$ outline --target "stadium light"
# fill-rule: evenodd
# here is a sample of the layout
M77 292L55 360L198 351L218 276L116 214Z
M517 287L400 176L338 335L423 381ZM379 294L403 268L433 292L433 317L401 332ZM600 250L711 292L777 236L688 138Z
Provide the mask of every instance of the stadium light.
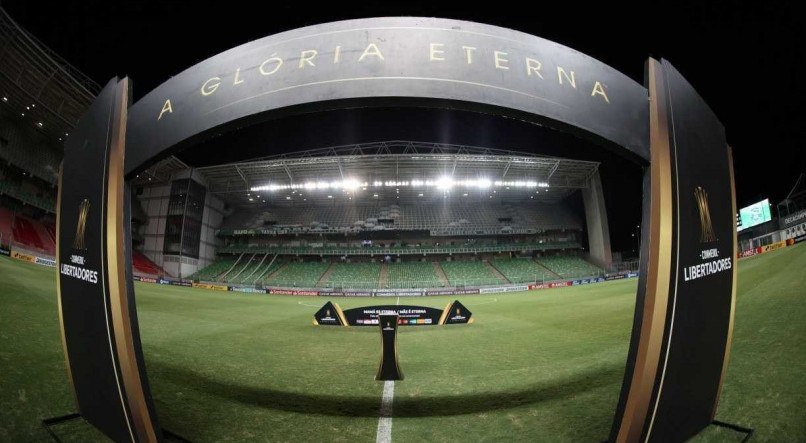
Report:
M423 187L431 187L446 191L454 187L488 189L492 187L509 189L513 188L520 189L549 188L549 183L530 180L512 180L506 181L500 180L492 181L488 178L455 180L447 175L434 179L424 180L420 179L406 180L375 180L371 182L361 181L355 178L349 178L341 180L326 181L322 180L302 183L281 184L275 183L251 187L250 191L272 191L299 190L303 189L310 190L329 190L338 189L346 191L355 191L359 188L365 190L369 187L394 187L399 193L399 188L404 187L418 188Z
M454 182L451 178L442 176L444 177L440 177L435 183L435 186L439 189L444 190L448 190L453 187L454 183Z
M3 96L2 99L4 102L8 102L8 98L5 96Z

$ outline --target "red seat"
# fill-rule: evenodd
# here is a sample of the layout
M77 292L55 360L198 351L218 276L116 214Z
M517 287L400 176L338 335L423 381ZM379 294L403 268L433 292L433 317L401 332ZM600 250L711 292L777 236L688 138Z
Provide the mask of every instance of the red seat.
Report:
M0 244L5 245L10 245L12 239L13 233L13 216L11 212L4 208L0 208Z
M133 251L132 256L133 268L136 273L146 274L155 276L164 274L163 270L144 255L137 251Z
M18 216L14 218L13 231L15 241L24 245L38 250L45 251L45 245L40 238L36 231L36 229L31 221L26 218L21 216Z

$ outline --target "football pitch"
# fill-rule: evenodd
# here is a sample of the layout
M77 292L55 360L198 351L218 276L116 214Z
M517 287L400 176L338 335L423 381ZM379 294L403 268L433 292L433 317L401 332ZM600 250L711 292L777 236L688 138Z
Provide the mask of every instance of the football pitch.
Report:
M401 327L398 340L401 367L407 379L394 384L391 441L603 441L608 435L621 385L631 330L637 279L520 293L400 299L400 303L442 307L457 298L473 312L475 324L425 327ZM137 283L136 292L144 353L160 426L193 441L376 441L383 384L373 380L380 356L380 338L376 327L339 328L312 325L312 315L328 298L240 294ZM799 245L741 261L732 356L716 418L755 429L754 441L806 441L806 246ZM39 420L76 411L63 359L57 313L54 270L0 256L0 441L50 441ZM102 436L81 420L53 428L62 441L105 440ZM702 441L740 441L743 435L712 426L695 439ZM346 308L398 301L394 299L345 298L331 300Z

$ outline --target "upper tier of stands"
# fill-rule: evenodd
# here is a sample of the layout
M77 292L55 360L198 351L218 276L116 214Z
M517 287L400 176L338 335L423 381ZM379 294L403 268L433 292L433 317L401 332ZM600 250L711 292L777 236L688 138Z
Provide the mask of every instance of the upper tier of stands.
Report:
M46 142L35 140L16 124L7 119L0 126L0 136L5 142L0 144L0 158L52 184L56 184L58 177L58 172L61 161L61 154Z
M370 230L428 230L434 235L490 234L503 233L530 233L554 229L582 229L582 223L562 204L531 203L527 204L491 203L481 202L467 205L431 204L416 205L410 204L396 205L370 204L279 207L261 211L247 210L238 211L225 220L220 231L224 233L245 229L266 230L275 232L344 232Z
M33 177L28 173L15 167L4 165L0 160L0 195L7 195L26 204L30 205L48 212L55 212L55 203L56 191L52 184L48 184L40 180Z

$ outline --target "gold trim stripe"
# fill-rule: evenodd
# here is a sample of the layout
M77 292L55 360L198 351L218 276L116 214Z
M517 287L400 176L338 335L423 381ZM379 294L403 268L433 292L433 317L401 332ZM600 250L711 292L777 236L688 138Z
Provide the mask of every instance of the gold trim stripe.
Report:
M124 78L117 85L115 107L113 111L112 135L109 153L106 215L107 268L109 279L109 295L117 357L122 377L126 399L131 415L132 425L139 441L156 442L157 438L144 393L140 370L137 362L127 295L125 251L131 246L124 243L124 223L130 222L124 219L124 166L126 123L129 85L128 78Z
M455 302L449 302L448 304L443 311L440 317L438 324L440 325L444 325L448 315L454 303Z
M56 277L57 306L60 328L62 345L65 361L67 374L77 411L81 413L77 395L74 384L66 338L66 332L65 328L62 308L61 279L60 245L61 231L61 220L62 184L62 178L64 165L63 162L59 169L57 196L56 213L56 237L55 242L56 246L55 257L57 273Z
M343 326L348 327L350 326L346 320L343 311L339 305L337 304L339 303L333 303L334 308L335 307L337 315L342 323Z
M723 364L718 386L716 398L712 410L711 419L713 420L716 414L726 373L728 368L734 325L738 271L738 262L737 225L735 220L731 219L732 231L732 258L733 262L732 269L732 287L730 313ZM731 187L732 209L731 216L734 216L737 212L733 159L732 148L728 145L727 150L729 166L729 171Z
M651 160L650 167L651 189L649 240L649 249L643 314L636 358L629 390L616 441L621 442L639 441L645 425L659 362L664 333L671 276L672 224L672 182L667 105L662 67L657 60L650 58L647 63L648 67L650 106L650 138Z

